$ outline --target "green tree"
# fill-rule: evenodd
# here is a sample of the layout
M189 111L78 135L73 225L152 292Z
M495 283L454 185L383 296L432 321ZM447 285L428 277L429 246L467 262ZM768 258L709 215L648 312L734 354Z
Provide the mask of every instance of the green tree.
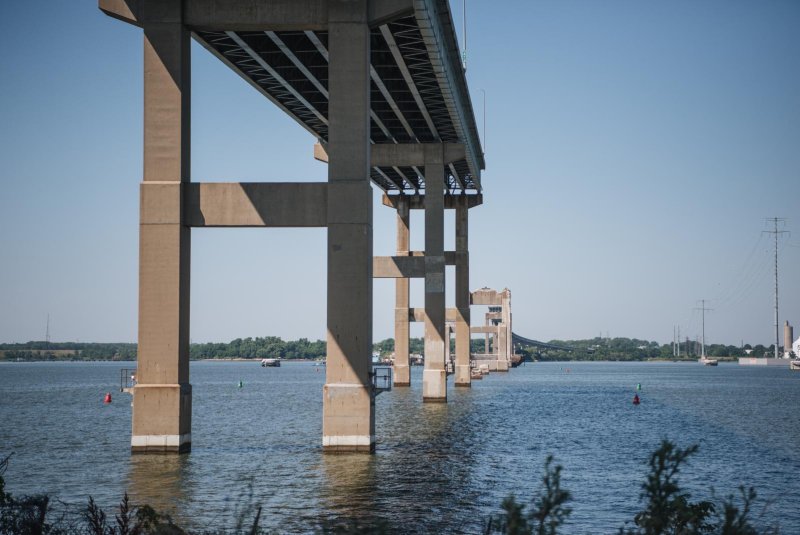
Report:
M689 493L681 491L677 479L681 466L689 456L695 453L699 447L695 445L682 450L668 441L663 441L661 445L651 456L649 461L650 471L644 484L640 498L645 501L645 509L635 516L635 523L639 528L620 532L633 535L699 534L712 533L713 527L709 520L715 509L713 503L708 501L691 502Z
M496 533L502 533L508 535L556 535L559 527L564 523L571 513L572 509L564 505L572 499L570 492L561 488L561 465L553 466L553 456L549 455L545 463L545 470L540 491L532 501L530 510L526 515L525 510L526 505L517 503L513 494L504 500L501 506L505 513L496 519L490 518L485 534Z

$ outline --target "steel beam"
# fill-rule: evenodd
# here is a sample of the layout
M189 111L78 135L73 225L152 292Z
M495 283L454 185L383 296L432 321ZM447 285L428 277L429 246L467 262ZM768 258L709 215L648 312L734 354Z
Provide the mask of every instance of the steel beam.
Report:
M328 29L329 9L329 0L273 0L266 2L259 0L185 0L184 5L184 14L185 24L193 28L215 30L222 28L233 31L284 30L302 30L311 29L323 31ZM108 15L134 25L141 26L148 21L163 20L163 10L158 6L147 8L145 0L98 0L99 7ZM414 13L413 0L371 0L368 4L368 24L374 27Z
M409 209L424 209L425 195L401 195L403 194L394 195L384 194L382 198L383 205L388 207L395 208L400 198L409 201ZM457 209L459 201L458 199L463 196L467 198L467 202L468 208L473 208L483 203L483 194L465 194L461 195L444 195L444 209Z
M225 31L226 35L234 41L240 47L261 67L290 93L294 97L318 118L323 124L328 125L328 118L321 113L295 88L286 80L256 52L234 31Z

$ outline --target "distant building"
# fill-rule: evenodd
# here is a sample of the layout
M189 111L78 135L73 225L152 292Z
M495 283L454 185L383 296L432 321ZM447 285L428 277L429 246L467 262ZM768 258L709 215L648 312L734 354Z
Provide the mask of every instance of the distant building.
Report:
M784 326L784 358L791 358L791 354L793 350L793 346L792 342L793 338L793 328L787 320ZM793 354L797 355L797 351L795 349Z

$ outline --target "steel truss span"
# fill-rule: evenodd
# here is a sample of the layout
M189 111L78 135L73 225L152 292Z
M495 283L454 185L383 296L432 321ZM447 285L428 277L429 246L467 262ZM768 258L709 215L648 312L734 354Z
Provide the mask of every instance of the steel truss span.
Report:
M474 117L460 60L447 0L416 0L413 13L371 29L371 82L370 137L373 144L459 143L465 146L465 157L446 166L445 186L449 192L481 192L480 171L485 167ZM206 48L292 117L326 146L328 139L328 33L324 31L233 31L221 30L196 30L192 35ZM424 166L383 166L371 168L371 180L384 191L419 193L425 188Z
M515 333L512 333L512 339L514 343L522 345L537 347L547 349L562 350L571 351L574 349L572 347L556 345L542 342L524 337L519 335Z

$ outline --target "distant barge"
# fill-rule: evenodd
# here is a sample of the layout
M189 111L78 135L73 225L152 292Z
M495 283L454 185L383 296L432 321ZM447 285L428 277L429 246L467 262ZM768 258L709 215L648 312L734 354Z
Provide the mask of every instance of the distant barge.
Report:
M738 359L739 365L750 366L769 366L790 367L790 360L783 358L773 358L741 357Z

